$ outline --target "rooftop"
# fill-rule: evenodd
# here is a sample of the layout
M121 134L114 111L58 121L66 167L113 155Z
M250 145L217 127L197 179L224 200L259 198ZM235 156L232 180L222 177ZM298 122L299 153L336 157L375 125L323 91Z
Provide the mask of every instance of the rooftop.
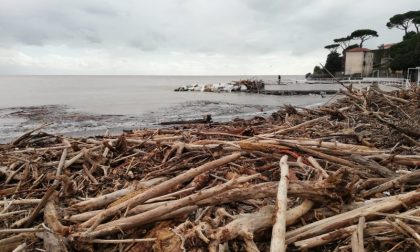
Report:
M389 44L384 44L382 45L383 49L388 49L395 45L395 43L391 43Z
M347 52L366 52L371 51L369 49L365 48L354 48L346 51Z

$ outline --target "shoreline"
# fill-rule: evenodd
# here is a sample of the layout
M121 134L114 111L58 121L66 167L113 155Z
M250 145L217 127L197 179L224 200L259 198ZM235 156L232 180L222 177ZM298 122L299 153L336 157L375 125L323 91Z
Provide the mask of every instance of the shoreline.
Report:
M206 112L196 113L192 110L189 115L186 111L184 114L174 115L172 110L162 110L142 115L110 115L84 112L76 110L64 105L52 105L8 108L0 109L0 120L3 124L3 128L0 128L0 143L6 143L17 137L24 132L36 127L47 122L54 122L50 127L50 132L71 137L86 137L104 134L107 130L112 134L117 134L121 133L125 130L131 130L139 128L164 128L160 123L161 121L190 120L199 118L206 113L210 113L216 123L222 123L230 121L236 118L249 119L255 116L268 116L277 111L278 106L230 104L220 102L202 101L198 101L196 106L210 106ZM326 96L323 102L319 102L304 106L308 108L324 104L330 100L333 96ZM180 104L178 110L186 110L190 106Z
M274 217L279 208L275 208L279 189L286 193L284 228L287 228L285 242L289 248L303 249L326 248L352 245L351 237L359 225L363 225L363 247L388 250L406 238L391 233L393 225L408 225L418 232L418 228L408 219L385 219L394 216L417 216L420 193L418 189L420 158L420 114L420 89L385 92L372 88L365 90L348 88L344 97L324 106L298 109L293 106L284 106L268 118L237 119L225 123L203 124L187 124L159 129L139 129L125 132L118 136L105 135L83 138L62 137L46 133L44 126L26 133L8 144L0 145L0 179L5 181L0 187L0 192L6 202L11 202L4 223L0 225L0 243L6 251L10 251L25 240L33 250L47 240L36 234L44 233L47 226L60 246L98 250L111 249L116 242L127 249L146 251L160 248L164 251L177 251L198 249L211 251L223 243L235 244L244 249L257 248L262 251L269 246ZM22 227L30 228L27 234L15 234ZM416 244L407 242L405 246L409 252ZM377 239L388 239L388 243L378 245Z

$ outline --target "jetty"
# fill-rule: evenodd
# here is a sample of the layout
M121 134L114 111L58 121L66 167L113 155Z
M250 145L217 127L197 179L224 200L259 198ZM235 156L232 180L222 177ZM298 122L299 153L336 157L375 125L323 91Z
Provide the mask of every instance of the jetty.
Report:
M192 85L187 85L176 88L174 91L179 92L193 91L210 92L237 92L254 93L267 95L289 96L294 95L328 95L335 94L339 91L335 89L306 90L292 89L288 90L284 90L266 89L266 86L271 86L286 85L284 84L269 84L261 80L241 80L228 83L211 84L199 85L198 84Z
M260 94L269 95L287 96L298 95L332 95L338 93L338 91L336 90L263 90L259 92Z

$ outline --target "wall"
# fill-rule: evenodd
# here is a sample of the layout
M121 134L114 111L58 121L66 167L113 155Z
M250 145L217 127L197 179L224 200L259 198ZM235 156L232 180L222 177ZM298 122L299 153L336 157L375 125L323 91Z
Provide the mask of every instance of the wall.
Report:
M345 68L345 75L361 74L363 71L363 52L348 52L346 53Z
M373 69L374 54L371 52L347 52L346 54L345 69L345 75L351 75L358 74L363 76L367 76L371 74Z
M364 62L365 62L363 71L362 75L365 76L370 76L372 74L373 68L374 54L371 52L365 52L364 57Z

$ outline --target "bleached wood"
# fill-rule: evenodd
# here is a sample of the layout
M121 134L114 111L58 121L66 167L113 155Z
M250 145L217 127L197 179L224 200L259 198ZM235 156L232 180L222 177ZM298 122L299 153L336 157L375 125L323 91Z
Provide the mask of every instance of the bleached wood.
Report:
M259 176L259 174L249 176L236 178L229 181L223 184L210 188L171 202L146 212L136 215L128 217L123 218L100 225L99 225L95 231L89 231L75 235L86 239L114 233L130 228L137 227L137 226L152 222L163 215L168 214L172 211L179 209L183 207L193 205L200 200L207 198L225 191L230 188L231 188L237 184L246 182Z
M281 159L279 164L281 172L281 176L278 188L276 205L275 222L273 226L272 233L270 249L271 252L281 252L286 251L285 234L286 236L286 221L287 199L287 189L288 183L289 167L287 163L288 156L284 155Z
M233 161L239 158L242 155L238 152L232 154L213 161L207 163L193 169L191 169L173 178L163 182L133 197L123 202L109 208L82 224L82 227L90 227L91 231L97 226L105 219L113 216L120 211L128 208L132 208L154 197L160 196L179 184L189 180L200 174Z

